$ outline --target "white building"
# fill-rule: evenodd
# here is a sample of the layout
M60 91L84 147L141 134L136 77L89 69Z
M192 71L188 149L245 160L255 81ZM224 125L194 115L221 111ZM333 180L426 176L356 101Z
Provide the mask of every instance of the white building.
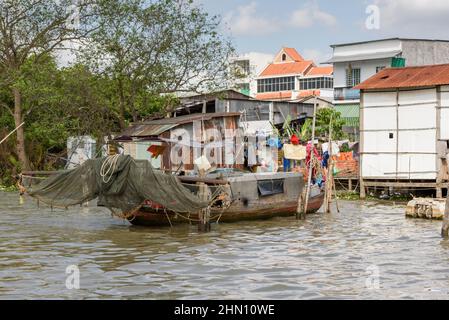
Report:
M273 55L255 52L251 52L231 59L231 66L233 67L233 71L239 76L234 85L234 89L242 93L250 96L255 97L257 93L257 83L256 79L263 70L273 59Z
M360 101L360 92L353 87L366 80L385 68L394 67L415 66L436 64L449 63L449 41L443 40L431 40L413 39L394 38L389 39L331 45L333 52L333 57L327 62L333 64L334 68L334 104L337 110L341 112L343 117L346 118L350 126L358 126L358 120L356 117Z
M364 194L365 186L403 187L414 186L436 188L438 197L442 196L443 181L448 181L447 163L449 148L449 64L417 67L393 68L385 69L356 87L361 91L360 118L360 172L362 197Z

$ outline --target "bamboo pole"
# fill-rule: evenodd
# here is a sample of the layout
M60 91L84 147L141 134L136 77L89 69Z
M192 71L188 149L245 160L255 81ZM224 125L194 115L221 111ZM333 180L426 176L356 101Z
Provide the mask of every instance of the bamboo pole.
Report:
M0 145L5 141L15 132L26 123L24 122L23 122L12 131L3 139L0 141Z
M314 151L315 129L316 125L316 119L317 99L315 95L314 104L314 110L313 115L312 130L311 151L309 167L308 177L306 189L305 200L304 208L300 208L302 207L302 202L301 196L299 197L301 200L298 200L297 216L301 218L303 221L306 217L306 215L308 207L310 192L310 188L312 176L313 163Z
M449 235L449 188L448 191L445 207L445 212L443 220L442 230L441 233L442 237L447 238Z
M340 211L338 201L336 187L335 181L333 175L333 169L332 172L332 183L334 190L335 198L336 208L338 213L340 213Z
M328 148L329 158L326 177L327 179L325 187L325 201L324 212L326 213L330 213L330 204L332 197L332 184L333 182L331 177L332 173L332 154L333 156L332 149L332 113L331 116L329 126L329 136L328 140L329 146Z
M445 211L441 233L442 237L447 238L449 235L449 187L448 185L447 191L447 195L445 207ZM449 177L449 168L446 167L446 172Z
M331 207L332 197L334 193L337 211L340 212L338 202L335 181L333 174L334 170L334 162L332 158L333 156L333 146L332 133L333 135L332 127L332 123L333 119L331 114L329 133L329 159L327 173L327 178L325 192L325 205L324 209L325 213L331 213Z

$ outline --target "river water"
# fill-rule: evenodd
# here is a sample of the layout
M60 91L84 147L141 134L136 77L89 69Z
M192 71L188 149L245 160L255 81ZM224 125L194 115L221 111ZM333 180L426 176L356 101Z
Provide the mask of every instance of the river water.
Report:
M310 215L304 223L293 218L278 218L266 221L213 225L210 234L198 233L196 227L187 225L171 228L150 228L130 226L127 222L111 217L106 209L94 207L52 211L47 208L38 208L34 200L27 198L24 205L20 205L17 193L0 193L0 298L7 299L131 299L388 299L449 299L449 242L439 237L441 222L405 219L405 204L396 205L376 203L340 202L341 213ZM80 289L67 289L66 282L73 285L73 269L65 270L73 264L79 269Z

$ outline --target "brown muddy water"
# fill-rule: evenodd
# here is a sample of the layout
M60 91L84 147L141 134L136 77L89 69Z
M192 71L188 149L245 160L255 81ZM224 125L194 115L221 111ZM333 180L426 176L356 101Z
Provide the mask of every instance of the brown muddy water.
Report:
M281 218L263 221L213 225L212 232L205 234L198 233L196 227L187 225L171 228L154 228L134 227L123 221L111 217L106 209L93 207L62 210L38 209L34 200L27 198L24 205L20 205L17 193L0 193L0 298L9 299L267 299L449 299L449 243L439 237L441 222L405 219L404 204L397 205L374 203L341 202L342 213L310 215L304 223L293 218ZM80 274L80 289L66 289L66 267L77 264Z

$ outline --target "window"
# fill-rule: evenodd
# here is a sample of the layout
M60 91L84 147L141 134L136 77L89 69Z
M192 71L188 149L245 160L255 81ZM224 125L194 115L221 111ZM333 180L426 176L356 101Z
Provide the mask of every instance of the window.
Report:
M376 73L377 73L386 68L386 66L380 66L376 67Z
M287 57L285 53L283 54L282 55L282 61L286 61Z
M273 195L280 194L284 193L284 180L260 180L257 182L259 194L263 197Z
M320 78L304 78L299 80L300 84L300 90L325 89L332 89L333 87L333 79L331 78L326 77L322 77Z
M295 89L295 77L281 77L279 78L275 78L261 79L257 80L257 89L258 93L271 92L286 91L290 91Z
M350 68L348 69L346 69L346 85L351 88L361 83L361 72L360 68L353 68L355 69Z

